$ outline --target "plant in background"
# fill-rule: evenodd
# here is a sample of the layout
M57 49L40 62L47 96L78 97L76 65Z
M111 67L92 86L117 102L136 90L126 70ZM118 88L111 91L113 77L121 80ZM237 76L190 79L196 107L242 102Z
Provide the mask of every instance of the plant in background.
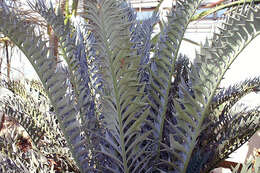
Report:
M168 16L168 22L163 27L157 39L152 39L153 26L158 22L158 16L155 12L151 18L141 22L136 20L136 16L132 9L123 1L111 0L85 1L85 14L77 18L65 19L60 9L57 14L51 5L47 6L44 1L39 0L34 3L30 3L30 7L41 15L52 28L59 41L60 55L65 61L65 65L56 65L55 58L45 42L37 32L32 24L25 22L23 16L19 15L7 8L5 4L1 2L0 15L0 31L19 47L32 64L41 81L52 106L70 151L77 165L81 172L121 172L125 173L140 172L208 172L213 169L230 154L247 141L259 128L259 109L233 111L232 107L246 94L259 91L259 78L246 80L240 84L221 90L219 86L226 72L237 57L252 40L260 34L260 8L252 3L238 7L225 21L220 29L219 33L215 33L212 40L208 40L203 44L193 63L189 62L187 58L179 53L180 46L187 28L202 0L189 0L177 1L177 6L171 10ZM259 158L252 166L257 173L259 169ZM28 133L34 139L37 135L30 129ZM252 168L244 166L244 173Z
M36 81L26 81L22 82L16 81L7 81L9 82L2 81L0 88L1 93L0 100L1 112L0 120L1 124L0 129L0 149L1 147L0 157L1 163L0 172L48 172L50 171L55 172L68 171L79 172L75 164L69 151L63 135L59 128L57 120L54 115L51 107L41 84Z

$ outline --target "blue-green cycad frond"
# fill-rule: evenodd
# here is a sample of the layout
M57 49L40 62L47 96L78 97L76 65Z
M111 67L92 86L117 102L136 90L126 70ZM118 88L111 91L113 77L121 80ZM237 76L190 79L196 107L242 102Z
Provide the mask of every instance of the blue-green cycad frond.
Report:
M203 109L202 118L203 116L203 120L207 114L211 113L214 109L222 104L228 104L230 108L243 96L248 93L254 91L258 91L259 79L255 79L247 81L237 87L233 87L224 92L219 90L220 83L224 76L226 72L237 57L244 48L259 34L259 30L255 27L258 23L260 12L258 8L254 8L254 9L250 6L245 7L243 11L238 11L233 14L227 18L222 28L220 28L220 33L214 34L212 43L207 40L201 51L197 56L195 60L195 64L191 78L196 99L200 100L200 104L202 105ZM236 90L240 86L242 90L239 94ZM221 95L225 95L225 98L221 97ZM227 92L232 91L229 93Z
M253 135L259 127L258 123L259 119L259 110L245 110L235 113L233 109L235 104L244 96L250 93L259 91L259 77L247 80L246 80L241 83L229 87L225 89L221 89L214 97L210 110L210 112L204 120L203 126L204 126L198 139L194 150L192 154L192 158L187 169L200 171L207 172L216 167L218 163L230 156L228 155L237 149Z
M125 7L127 21L131 22L130 28L131 36L131 41L133 44L133 48L137 48L137 52L141 57L140 62L141 68L145 68L142 66L146 67L149 62L151 56L151 52L154 52L153 47L155 46L153 42L152 35L153 33L154 35L154 29L155 25L159 22L159 16L157 12L153 12L152 16L146 19L142 20L137 20L137 15L135 10L127 5L123 5L121 8ZM141 71L144 69L139 69Z
M190 75L192 85L191 89L181 84L181 89L184 94L184 98L175 101L177 116L177 121L178 127L182 129L181 132L175 135L182 139L176 146L172 145L180 153L176 154L180 156L184 153L187 153L188 158L192 155L192 151L196 145L197 139L205 126L204 122L211 112L211 107L215 95L218 90L221 81L226 72L242 50L259 34L258 25L260 12L258 8L252 8L249 6L244 8L244 11L239 11L228 17L219 34L214 34L212 43L207 40L203 46L201 52L196 56L195 63L191 68L192 68ZM192 171L189 164L187 171Z
M155 52L153 57L152 57L150 69L150 81L149 100L151 108L151 117L154 121L154 137L159 141L157 142L162 142L163 138L163 131L165 124L165 120L167 109L168 103L168 99L171 87L172 80L175 72L175 63L177 58L179 54L179 49L188 25L191 21L191 17L195 12L199 6L200 2L199 0L194 1L177 1L177 5L175 9L173 8L169 15L167 17L168 21L166 25L162 28L157 44L155 46ZM172 169L180 169L184 166L181 164L177 166L171 165L175 168ZM158 156L160 149L160 145L157 145L156 150ZM166 160L162 159L162 162L169 163L174 160L169 161L165 158Z
M201 134L198 139L196 146L192 154L192 157L197 157L194 155L200 155L200 157L204 159L204 163L201 166L199 170L205 172L207 172L215 168L218 164L229 156L229 155L240 147L252 137L259 128L259 120L260 122L259 115L259 107L258 109L248 110L238 111L240 112L227 111L217 120L213 121L203 130L202 130ZM195 161L189 163L189 166L193 168ZM208 152L211 156L206 158ZM197 162L201 161L197 158Z
M142 20L137 20L137 14L135 10L128 5L124 3L122 3L122 8L125 10L126 14L127 21L131 23L130 28L130 39L132 43L132 48L135 48L137 51L137 55L140 56L140 65L138 69L138 73L140 82L143 83L148 83L150 78L149 71L150 66L151 54L153 52L155 52L155 42L153 39L154 30L155 26L159 21L159 16L157 12L154 12L150 18Z
M84 41L82 34L80 29L73 26L70 20L67 20L65 25L65 18L59 8L59 14L56 14L52 6L48 8L43 0L40 0L34 4L30 4L31 7L40 14L53 29L56 36L58 37L60 46L62 50L62 54L68 66L69 72L70 81L72 85L73 91L76 96L77 104L77 108L79 109L83 123L84 123L86 118L94 117L94 102L93 93L91 93L89 71L86 56Z
M229 105L230 108L236 103L244 96L252 92L259 92L260 90L260 79L259 77L255 77L255 78L246 80L241 83L237 84L233 86L229 86L229 87L225 89L220 89L222 90L218 91L217 92L213 99L211 109L214 110L217 108L219 110L225 106L225 105Z
M149 80L149 66L151 59L151 53L156 51L155 50L155 44L153 40L154 26L158 23L159 19L158 15L154 13L151 17L142 21L137 21L136 25L132 28L131 37L132 35L131 40L134 44L134 46L137 50L138 55L142 57L140 57L140 62L141 68L139 69L140 77L141 82L148 82Z
M256 132L260 127L260 113L259 108L257 109L247 111L243 111L236 113L233 115L231 115L232 118L228 124L226 122L223 126L219 125L218 136L217 134L216 143L214 139L211 144L210 142L208 146L212 146L215 144L219 144L218 145L212 153L214 153L213 159L208 162L211 164L206 164L203 166L207 169L210 168L214 168L219 162L225 159L227 159L230 154L235 151L248 141Z
M13 11L8 11L6 5L3 3L1 3L0 20L1 24L0 30L3 34L10 38L11 41L18 46L20 50L24 53L34 68L40 79L41 80L50 100L54 107L63 132L67 141L69 141L71 150L75 158L78 165L82 166L81 169L84 167L88 167L88 162L83 159L87 151L82 141L80 126L76 115L78 114L75 108L75 99L71 98L67 92L67 87L66 83L68 80L65 75L56 65L55 59L50 51L50 49L46 46L46 42L42 41L41 36L37 36L34 31L34 28L27 22L22 20L19 16L15 16ZM82 150L86 150L85 154ZM71 145L75 145L73 148Z
M136 50L131 42L130 29L131 24L128 20L125 9L119 8L122 3L115 0L102 0L97 3L87 2L85 19L88 20L91 25L90 29L93 33L95 41L91 46L95 49L96 57L95 61L97 62L99 73L103 79L103 86L101 94L102 106L103 125L105 129L105 133L100 135L101 139L100 150L96 152L108 157L102 160L98 166L102 171L121 172L139 172L146 163L144 158L145 150L142 150L142 144L145 138L149 133L141 134L141 126L148 113L145 109L146 104L142 101L144 87L139 86L138 71L140 60Z
M206 117L209 116L211 110L211 106L214 96L225 73L238 55L249 42L259 34L258 27L260 13L258 8L252 8L249 6L244 11L240 11L227 18L226 22L220 34L214 34L214 42L209 44L208 40L202 47L202 51L197 56L195 60L195 64L191 66L191 70L189 75L191 80L191 89L188 84L184 82L180 85L180 93L184 96L174 100L174 104L176 112L176 121L170 123L174 133L169 135L170 140L170 144L166 145L163 145L163 151L167 151L169 153L163 155L162 163L171 164L173 168L178 168L184 172L191 171L189 163L194 147L196 146L197 138L203 129L204 125L203 124ZM158 89L162 80L158 79L159 72L156 76L155 81L158 83L154 90ZM167 50L169 58L171 56L171 52ZM158 102L163 98L158 96L157 100ZM158 106L155 110L159 110L163 107ZM158 90L162 93L163 90ZM166 51L165 46L163 50ZM167 43L166 38L165 41Z

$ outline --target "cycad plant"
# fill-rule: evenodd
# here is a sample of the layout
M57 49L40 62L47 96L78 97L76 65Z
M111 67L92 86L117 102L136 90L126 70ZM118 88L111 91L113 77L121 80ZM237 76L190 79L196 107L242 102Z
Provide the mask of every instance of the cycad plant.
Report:
M152 17L144 21L136 21L136 14L124 1L110 0L86 1L84 15L65 20L62 12L55 13L52 5L48 6L43 0L38 0L34 3L29 3L31 8L40 14L53 29L59 41L60 53L66 63L57 65L55 58L51 53L47 43L32 25L2 3L0 10L0 31L19 47L32 64L42 83L53 107L61 129L75 161L81 172L129 173L136 172L178 172L185 173L208 172L217 166L224 159L248 140L259 128L259 109L234 111L231 107L245 95L259 90L259 78L246 80L240 84L224 89L220 89L220 84L226 72L237 57L244 49L260 32L260 9L253 2L239 7L227 17L218 33L215 33L212 40L207 40L205 44L201 45L201 50L197 53L193 63L189 62L185 55L180 54L179 49L187 28L202 0L179 0L176 5L167 16L167 22L162 28L157 39L152 39L153 28L158 20L158 15L155 11ZM244 172L253 170L259 172L259 158L255 163L244 167Z

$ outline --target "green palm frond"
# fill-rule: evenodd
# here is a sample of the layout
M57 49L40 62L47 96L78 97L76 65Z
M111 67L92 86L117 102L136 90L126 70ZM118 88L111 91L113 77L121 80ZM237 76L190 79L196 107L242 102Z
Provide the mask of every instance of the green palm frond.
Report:
M14 145L18 136L19 135L15 135L11 136L16 140L5 141L7 140L0 138L0 145L1 149L0 153L1 159L1 164L2 162L0 169L3 172L29 172L28 168L25 167L29 165L28 161L25 160L19 155L15 152L12 150L16 149L17 151L17 147Z

